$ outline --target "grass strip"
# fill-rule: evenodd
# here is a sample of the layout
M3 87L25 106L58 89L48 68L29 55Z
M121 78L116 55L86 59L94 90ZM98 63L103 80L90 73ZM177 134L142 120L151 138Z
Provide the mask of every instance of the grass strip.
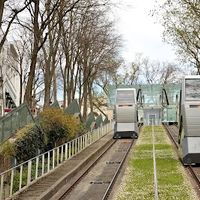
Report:
M127 171L125 172L125 176L118 193L115 198L118 200L150 200L154 199L153 176L153 164L152 141L152 126L145 126L142 130L139 138L132 154L129 162ZM156 160L158 187L159 199L166 200L176 199L185 200L190 200L198 199L195 194L190 183L187 179L187 176L184 171L182 166L173 150L172 145L167 136L162 126L154 126L155 138Z

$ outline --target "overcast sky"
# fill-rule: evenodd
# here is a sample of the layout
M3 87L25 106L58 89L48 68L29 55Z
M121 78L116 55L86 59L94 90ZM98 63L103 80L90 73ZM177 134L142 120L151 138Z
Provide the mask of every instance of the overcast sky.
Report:
M160 24L156 23L156 19L150 16L150 10L154 8L155 0L114 0L114 2L120 2L120 7L112 9L115 11L113 13L117 23L116 22L117 29L122 36L123 40L124 47L122 51L122 55L126 62L130 62L134 60L134 55L137 53L143 53L143 55L148 57L152 60L167 61L175 61L175 54L172 47L162 41L162 34L163 28Z

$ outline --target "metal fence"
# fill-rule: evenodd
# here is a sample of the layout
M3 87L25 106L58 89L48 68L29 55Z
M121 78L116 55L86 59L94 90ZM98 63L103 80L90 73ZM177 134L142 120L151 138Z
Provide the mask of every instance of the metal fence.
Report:
M12 196L14 194L28 187L32 183L41 177L47 174L57 167L62 163L67 160L71 158L91 144L93 143L108 133L112 130L112 122L111 122L99 128L87 133L64 144L51 150L29 160L0 174L0 200L2 200Z
M34 122L34 120L30 111L27 106L28 105L23 104L11 112L0 118L0 143L8 139L9 138L19 129L30 123Z

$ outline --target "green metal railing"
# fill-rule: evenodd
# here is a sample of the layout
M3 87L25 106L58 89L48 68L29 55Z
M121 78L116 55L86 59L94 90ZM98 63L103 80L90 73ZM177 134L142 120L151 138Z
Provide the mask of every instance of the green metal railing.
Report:
M22 104L22 105L15 109L11 112L0 118L0 143L4 142L6 140L12 136L18 129L22 128L26 125L34 122L33 116L32 115L26 104Z

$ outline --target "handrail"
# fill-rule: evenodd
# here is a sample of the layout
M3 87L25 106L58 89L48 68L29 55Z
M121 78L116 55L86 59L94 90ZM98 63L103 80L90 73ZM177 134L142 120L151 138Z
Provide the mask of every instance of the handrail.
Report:
M164 104L163 99L165 98L162 96L165 96L166 102L168 106L169 104L167 93L165 88L162 89L162 94L161 99L162 97L161 102L162 106L165 107Z
M108 133L112 130L112 122L109 123L83 135L55 148L48 151L18 165L0 174L0 200L3 200L9 197L13 197L13 194L17 193L25 189L31 184L40 178L48 174L62 163L67 160L71 158L96 141Z
M140 87L137 92L137 97L136 95L137 104L138 102L141 107L142 107L143 103L142 94L142 90Z

